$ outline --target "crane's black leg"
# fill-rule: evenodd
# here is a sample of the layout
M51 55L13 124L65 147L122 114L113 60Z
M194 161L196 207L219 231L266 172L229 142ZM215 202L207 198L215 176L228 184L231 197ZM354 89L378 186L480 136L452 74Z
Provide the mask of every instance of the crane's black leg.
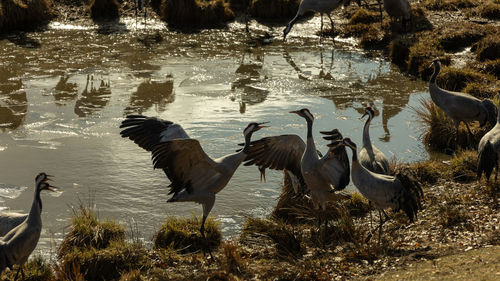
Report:
M18 277L19 272L21 272L23 280L25 279L25 275L23 271L23 267L22 263L19 267L19 268L14 278L14 281L16 281Z
M331 24L331 26L333 37L335 37L334 27L334 23L331 17L330 13L327 13L328 16Z
M323 33L323 13L320 13L321 17L320 33L320 44L322 39Z
M207 216L204 215L202 219L202 223L200 229L201 236L202 236L205 241L205 249L203 249L203 252L205 256L207 249L210 256L211 260L215 260L214 259L212 255L211 248L210 250L209 244L204 232L205 229L204 226Z

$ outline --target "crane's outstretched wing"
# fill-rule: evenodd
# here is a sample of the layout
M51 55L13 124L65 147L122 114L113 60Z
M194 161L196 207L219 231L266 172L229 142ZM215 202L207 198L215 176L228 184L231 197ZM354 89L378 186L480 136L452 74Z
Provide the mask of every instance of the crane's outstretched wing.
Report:
M285 169L293 173L297 178L301 179L301 159L306 146L303 140L297 135L281 135L277 136L266 137L259 140L253 141L250 144L250 149L244 161L245 161L244 166L257 165L263 174L265 174L265 168L268 168L276 170L283 170Z
M170 121L163 120L153 117L148 117L140 115L129 115L121 122L120 128L125 128L120 132L121 136L125 138L127 137L144 149L151 152L154 146L160 143L175 139L185 139L190 138L181 126Z
M202 149L198 140L192 139L177 139L163 142L153 147L152 152L152 157L154 168L160 168L164 170L167 176L171 181L169 194L173 193L177 193L186 188L188 193L192 193L193 189L200 188L207 186L216 181L220 178L222 172L217 169L217 165Z
M350 180L350 167L349 158L346 151L345 146L338 146L329 148L329 153L322 157L321 160L322 165L320 170L323 177L329 180L336 190L342 190L349 184ZM331 143L342 141L343 137L337 128L329 132L319 132L328 136L323 138L331 141Z

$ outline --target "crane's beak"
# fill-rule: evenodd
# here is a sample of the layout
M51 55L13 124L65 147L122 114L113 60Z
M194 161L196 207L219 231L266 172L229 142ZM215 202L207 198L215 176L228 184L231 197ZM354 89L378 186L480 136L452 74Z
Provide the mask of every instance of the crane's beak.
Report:
M366 116L368 115L366 111L365 112L361 117L360 119L362 119Z
M51 175L46 175L46 177L45 181L53 181L53 179L51 179L55 176Z
M331 148L336 148L341 146L345 146L345 144L341 141L336 141L338 142L334 142L326 145Z
M48 188L46 188L50 191L55 192L61 191L59 188L51 185L48 185Z
M266 127L270 127L270 125L261 125L263 124L267 124L271 122L269 121L264 122L258 123L258 127L257 128L258 130Z
M288 113L294 113L300 115L300 111L298 110L294 110L296 111L291 111Z

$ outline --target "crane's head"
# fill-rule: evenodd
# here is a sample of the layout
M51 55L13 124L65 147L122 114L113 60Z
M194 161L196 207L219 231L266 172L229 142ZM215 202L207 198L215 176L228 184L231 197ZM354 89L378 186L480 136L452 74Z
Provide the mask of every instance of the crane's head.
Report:
M373 119L373 118L375 114L374 110L370 107L366 107L365 109L365 113L363 114L361 118L363 118L367 115L368 115L370 120Z
M441 67L441 63L439 58L435 58L435 60L434 58L430 66L428 67Z
M349 147L354 150L356 150L356 144L349 138L344 138L343 140L343 144Z
M36 183L38 190L49 190L54 192L57 191L53 188L57 188L56 187L49 184L48 181L51 181L53 176L45 174L43 171L36 176Z
M246 137L249 134L259 130L265 127L271 127L268 125L262 125L270 122L264 122L260 123L252 122L253 123L249 123L247 127L244 129L243 133Z
M314 120L314 116L310 113L309 109L305 108L295 111L290 111L290 113L294 113L299 115L307 120L312 121Z

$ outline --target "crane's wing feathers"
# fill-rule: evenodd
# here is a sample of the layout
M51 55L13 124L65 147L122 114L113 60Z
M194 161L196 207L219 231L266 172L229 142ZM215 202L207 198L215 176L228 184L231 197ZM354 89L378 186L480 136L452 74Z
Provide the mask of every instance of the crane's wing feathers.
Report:
M268 168L276 170L281 170L285 169L291 172L298 177L301 177L301 170L300 165L302 156L306 146L303 140L298 135L282 135L276 136L267 137L251 142L249 151L245 159L244 166L256 165L262 168Z
M130 139L147 151L151 151L155 145L174 139L185 139L189 137L180 125L153 117L148 117L140 115L129 115L121 122L120 128L124 128L120 133L122 137Z
M220 174L216 168L216 164L203 150L197 140L193 139L176 139L167 142L163 142L153 147L152 152L152 157L154 168L159 168L164 170L171 183L171 188L170 193L177 193L184 189L191 193L193 189L204 186L217 179Z

